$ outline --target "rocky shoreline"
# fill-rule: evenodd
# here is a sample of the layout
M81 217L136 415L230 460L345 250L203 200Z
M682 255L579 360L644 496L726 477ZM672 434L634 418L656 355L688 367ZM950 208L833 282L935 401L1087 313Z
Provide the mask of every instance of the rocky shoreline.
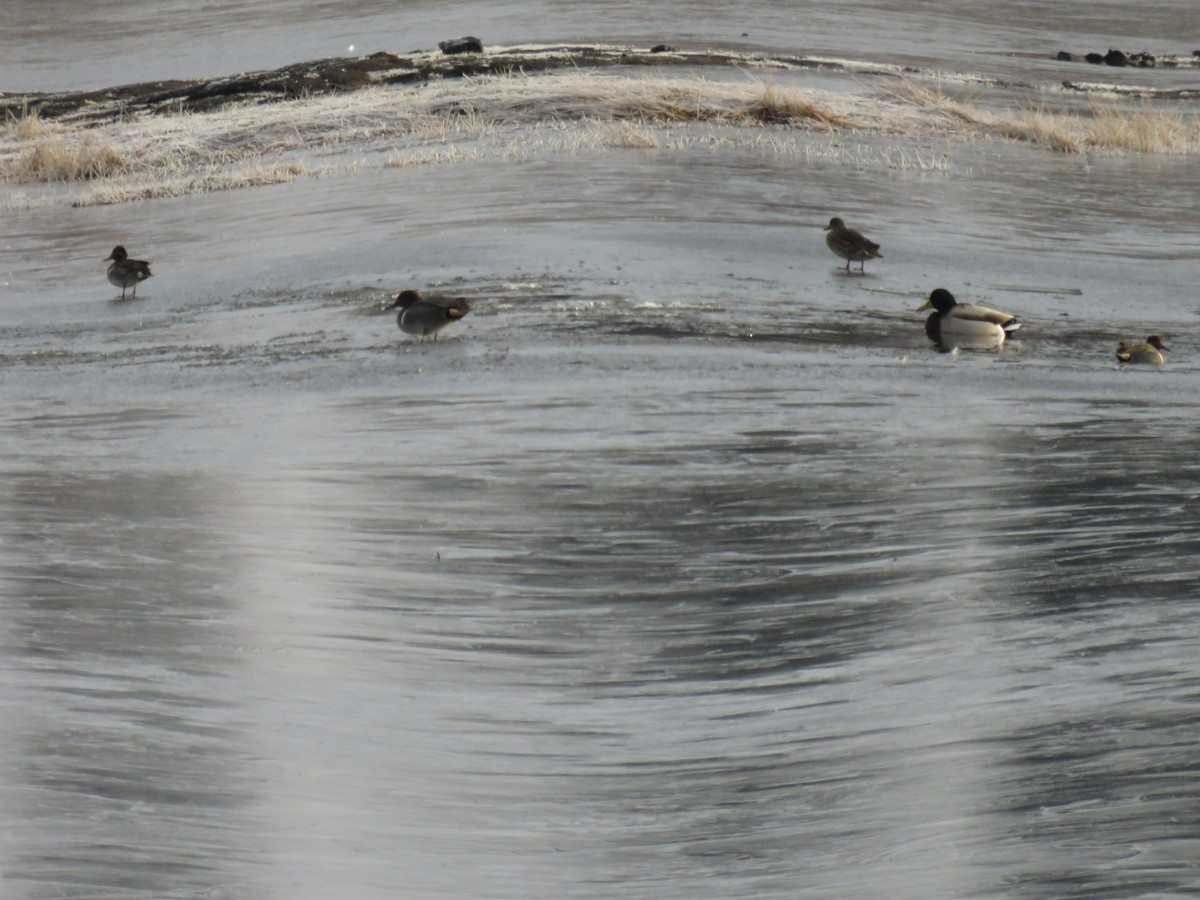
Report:
M416 52L403 56L382 51L362 58L338 57L293 64L278 69L205 79L159 81L92 90L51 93L0 94L0 117L5 119L35 113L42 118L91 125L113 122L136 115L212 111L231 104L280 102L315 95L354 91L373 84L405 84L518 71L534 72L567 67L595 68L622 65L682 66L763 66L785 68L842 68L838 64L796 57L767 56L717 51L682 51L662 45L644 49L600 46L516 47L476 51L473 37L444 43L446 50Z
M438 51L415 51L404 56L381 51L366 57L336 57L298 63L271 70L200 79L157 81L99 89L51 93L0 93L0 117L7 120L34 113L42 118L87 126L109 123L140 115L210 112L232 104L262 104L357 90L375 84L411 84L450 78L548 70L570 67L589 68L637 65L667 67L749 66L763 68L852 70L859 73L895 76L920 73L917 69L886 66L852 65L828 59L706 50L681 50L665 44L644 48L600 46L524 46L485 49L479 38L465 37L442 42ZM1112 51L1098 60L1104 64L1170 68L1200 66L1200 51L1190 56L1150 56ZM1164 90L1062 81L1064 87L1078 91L1105 91L1183 99L1200 96L1196 89ZM1062 50L1058 60L1096 62L1097 54L1075 55Z
M1200 51L1193 51L1191 56L1162 55L1156 56L1145 51L1127 52L1116 49L1109 49L1106 53L1090 52L1082 54L1074 53L1065 50L1059 51L1055 58L1059 61L1074 62L1085 62L1089 64L1116 67L1153 68L1193 68L1200 67Z

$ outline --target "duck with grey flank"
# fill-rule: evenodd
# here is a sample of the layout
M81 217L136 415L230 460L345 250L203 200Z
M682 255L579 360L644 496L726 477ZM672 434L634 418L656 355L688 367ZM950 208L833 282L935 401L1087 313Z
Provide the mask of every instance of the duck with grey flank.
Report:
M125 299L126 288L133 287L133 297L136 297L136 287L139 282L152 276L148 261L130 259L124 246L118 244L105 261L112 260L112 264L108 267L107 278L111 284L122 288L122 295L121 299Z
M1160 336L1151 334L1144 342L1137 343L1131 342L1120 342L1116 354L1118 361L1126 363L1146 363L1160 365L1166 362L1163 353L1169 349L1164 345Z
M961 340L983 346L998 346L1022 325L1015 316L978 305L958 303L955 297L947 290L939 288L932 291L927 302L917 310L935 309L926 320L925 328L927 335L938 344L946 345Z
M850 272L850 262L855 261L860 262L860 272L865 272L865 260L884 257L879 253L880 245L868 239L858 231L847 227L841 217L833 217L825 228L827 245L834 254L847 261L845 271Z
M424 298L417 290L407 289L399 293L387 310L398 309L397 322L400 329L408 334L418 335L421 343L431 334L436 343L438 331L468 314L471 310L466 300L450 298Z

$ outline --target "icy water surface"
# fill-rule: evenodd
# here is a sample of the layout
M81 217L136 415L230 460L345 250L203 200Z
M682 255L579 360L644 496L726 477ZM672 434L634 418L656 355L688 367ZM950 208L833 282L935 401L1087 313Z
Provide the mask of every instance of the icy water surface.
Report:
M72 260L47 291L22 290L6 344L4 443L4 879L14 896L386 897L391 896L1185 896L1198 889L1194 747L1197 719L1195 307L1151 296L1134 316L1116 279L1133 261L1032 248L1025 228L966 202L951 184L902 175L874 184L896 219L886 254L863 278L840 273L795 197L794 169L710 156L671 162L639 156L480 170L482 188L460 203L451 168L312 182L140 206L164 261L137 301L113 302L98 260ZM1024 315L1028 336L999 354L939 354L921 334L920 290L965 254L975 262L961 291ZM435 345L404 340L378 305L396 284L421 283L421 272L472 298L476 310ZM1175 351L1163 370L1121 371L1110 356L1115 337L1159 321ZM858 181L832 164L809 171L807 202L822 209ZM80 245L100 245L128 210L103 208L71 215ZM512 225L493 224L530 179L539 199ZM1145 278L1171 296L1180 268L1160 264ZM32 237L63 214L41 210L21 218ZM1125 234L1146 248L1157 225L1129 221ZM1059 285L1060 294L1008 289L1011 281ZM630 193L596 189L620 169ZM965 224L998 232L990 249ZM443 228L406 227L436 212Z
M616 148L359 172L252 189L84 209L54 206L7 214L0 341L0 897L48 898L755 897L1187 897L1200 893L1198 549L1196 218L1180 192L1196 166L1192 157L1071 157L1021 145L929 140L911 151L948 162L934 171L854 162L878 155L790 156L726 144ZM940 353L924 336L918 305L934 286L1019 315L1026 325L1000 353ZM433 344L403 336L380 306L405 285L468 297L474 310ZM820 227L839 213L885 245L864 275L846 275L825 248ZM153 261L155 276L124 303L104 278L103 258L118 240ZM1164 367L1119 368L1115 342L1156 331L1172 349ZM640 31L637 10L588 32L576 7L540 6L598 40ZM229 4L186 31L202 47L224 11L244 7L248 32L272 35L245 4ZM963 47L1004 41L977 6L961 32ZM902 32L911 18L880 7L878 23ZM724 27L721 12L700 12L697 33ZM365 3L361 20L394 14Z

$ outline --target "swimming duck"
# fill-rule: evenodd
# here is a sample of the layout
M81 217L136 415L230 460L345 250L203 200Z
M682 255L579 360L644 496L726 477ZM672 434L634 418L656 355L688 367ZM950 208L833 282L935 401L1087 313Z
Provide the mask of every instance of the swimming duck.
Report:
M125 292L128 287L133 286L133 296L136 296L136 287L139 282L152 276L148 262L130 259L124 246L118 244L105 261L113 260L107 271L107 277L112 285L122 287L122 299L125 299Z
M385 309L400 309L397 318L397 323L401 330L408 334L419 335L421 343L431 334L436 343L438 330L470 313L470 307L466 300L449 298L423 298L418 291L409 289L400 292L393 303Z
M835 255L846 260L846 271L850 272L850 261L860 261L860 271L865 271L865 260L883 257L879 252L880 245L868 239L858 231L847 227L841 217L834 217L823 230L827 232L826 237L827 246Z
M1151 335L1143 343L1133 343L1121 342L1116 352L1117 359L1122 362L1129 363L1146 363L1161 365L1166 361L1161 353L1169 349L1162 343L1162 339L1156 335Z
M988 346L999 346L1010 335L1020 327L1020 323L1014 316L985 307L968 304L959 304L949 291L939 288L932 291L927 302L917 310L936 309L926 320L925 329L928 336L940 344L959 342L975 343Z

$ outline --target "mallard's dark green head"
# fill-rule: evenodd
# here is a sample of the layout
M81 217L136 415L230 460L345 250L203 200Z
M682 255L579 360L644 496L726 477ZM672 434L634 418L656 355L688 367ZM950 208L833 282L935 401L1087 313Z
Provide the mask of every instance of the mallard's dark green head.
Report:
M940 313L945 314L958 304L955 298L949 291L939 288L932 291L927 302L922 306L918 308L918 311L934 308Z

